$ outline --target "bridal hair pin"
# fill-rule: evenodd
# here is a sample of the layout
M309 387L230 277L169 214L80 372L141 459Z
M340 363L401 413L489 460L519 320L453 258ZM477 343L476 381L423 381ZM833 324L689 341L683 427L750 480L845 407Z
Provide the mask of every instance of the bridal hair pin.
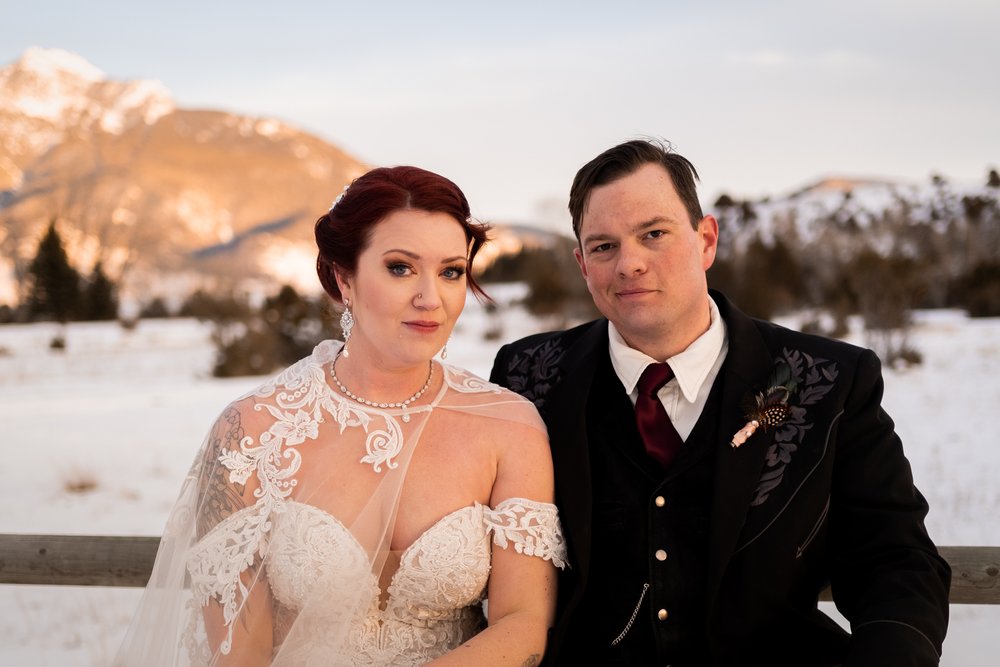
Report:
M335 208L337 204L339 204L347 192L350 187L351 187L352 183L347 183L344 187L342 192L335 198L329 209L330 212Z
M781 363L775 367L766 389L756 394L745 402L744 415L748 422L733 435L730 443L732 448L737 448L743 444L762 426L765 431L782 425L791 417L791 409L788 402L795 390L796 383L791 376L791 370L787 364Z

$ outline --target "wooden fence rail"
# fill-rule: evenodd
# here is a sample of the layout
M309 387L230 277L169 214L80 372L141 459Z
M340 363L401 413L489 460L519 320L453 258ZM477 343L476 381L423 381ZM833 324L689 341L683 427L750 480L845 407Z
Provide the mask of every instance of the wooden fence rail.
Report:
M0 584L72 585L142 587L148 582L159 542L158 537L128 537L0 534ZM938 547L952 567L951 604L1000 604L1000 547L964 546L960 547ZM829 590L820 599L829 600Z

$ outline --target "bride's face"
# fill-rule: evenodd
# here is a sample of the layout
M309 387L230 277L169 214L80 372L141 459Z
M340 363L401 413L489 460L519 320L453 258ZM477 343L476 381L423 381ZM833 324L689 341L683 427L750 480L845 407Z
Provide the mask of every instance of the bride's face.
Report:
M356 322L348 350L368 353L388 366L405 366L427 361L445 345L456 321L464 307L466 296L467 243L463 227L448 214L406 209L393 212L374 227L369 246L360 254L355 275L342 280L342 293L349 301Z

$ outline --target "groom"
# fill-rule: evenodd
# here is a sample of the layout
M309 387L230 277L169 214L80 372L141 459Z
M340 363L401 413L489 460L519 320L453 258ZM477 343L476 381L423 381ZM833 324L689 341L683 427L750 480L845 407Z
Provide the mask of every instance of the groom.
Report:
M605 318L565 331L531 336L500 349L490 378L534 400L548 426L555 468L557 501L569 545L571 568L561 573L557 621L550 638L547 665L937 665L947 625L950 571L923 528L927 504L916 488L890 417L879 407L883 386L878 359L872 352L749 318L719 293L708 291L705 274L715 258L719 231L716 220L700 211L692 163L659 143L632 140L603 152L577 172L568 203L579 247L574 252L595 304ZM827 584L852 629L850 635L817 609L817 596Z

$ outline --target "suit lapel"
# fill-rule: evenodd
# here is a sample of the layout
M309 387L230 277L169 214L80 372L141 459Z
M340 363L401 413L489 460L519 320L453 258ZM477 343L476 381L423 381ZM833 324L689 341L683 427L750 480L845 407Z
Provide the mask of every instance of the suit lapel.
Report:
M547 397L543 412L548 427L556 479L556 494L570 549L571 566L575 568L580 579L585 582L589 568L592 537L592 500L591 473L585 409L601 354L607 356L607 320L597 321L582 337L563 354L560 364L565 374Z
M738 449L730 446L731 437L745 422L741 407L746 396L761 389L771 369L772 361L768 348L752 320L736 309L721 295L713 294L726 323L729 347L725 363L718 379L724 383L719 426L711 528L708 580L710 610L715 598L725 569L732 555L745 522L752 498L763 467L770 437L752 437Z

